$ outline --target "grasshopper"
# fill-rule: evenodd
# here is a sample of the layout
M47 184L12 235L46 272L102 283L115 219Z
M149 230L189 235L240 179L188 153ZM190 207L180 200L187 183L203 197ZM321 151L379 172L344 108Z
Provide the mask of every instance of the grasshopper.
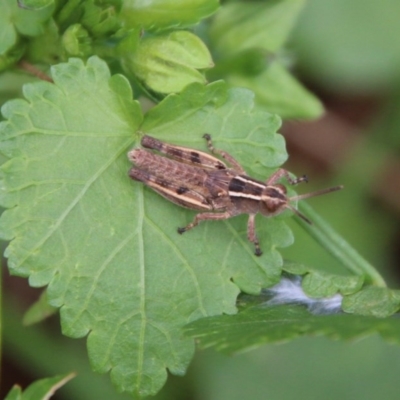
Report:
M286 169L279 169L264 182L249 177L238 161L225 151L214 148L210 135L205 133L204 138L211 153L219 156L231 165L229 167L219 159L207 153L193 149L169 144L147 135L143 136L141 143L142 147L154 150L166 156L159 155L144 149L136 148L128 153L129 160L135 165L129 170L129 176L133 179L141 182L148 186L165 198L178 205L195 210L204 211L195 216L194 220L186 226L178 229L178 233L182 234L198 225L202 220L224 220L240 214L249 214L247 229L247 239L255 245L255 255L260 256L262 253L255 229L255 217L258 212L267 217L274 216L288 209L311 225L311 221L290 204L291 202L317 196L342 189L342 185L296 196L288 197L286 187L278 182L281 178L285 178L291 186L303 182L307 182L306 175L293 180Z

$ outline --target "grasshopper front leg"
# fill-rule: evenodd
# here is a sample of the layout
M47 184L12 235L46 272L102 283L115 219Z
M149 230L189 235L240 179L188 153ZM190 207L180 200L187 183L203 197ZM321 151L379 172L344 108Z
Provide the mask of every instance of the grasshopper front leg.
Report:
M248 240L254 244L255 248L255 255L257 256L261 256L262 252L260 248L259 241L256 233L255 226L255 214L250 214L249 217L248 221L247 232Z
M266 184L269 185L273 185L277 183L280 179L284 177L291 185L296 185L303 182L308 182L308 179L306 175L304 175L301 177L294 179L291 178L289 173L287 170L280 168L273 174L267 179Z
M231 218L233 216L231 212L227 211L226 212L220 213L200 213L196 215L192 223L188 224L186 227L178 228L178 233L182 234L198 225L201 221L206 220L222 220Z
M232 165L234 170L238 173L241 174L246 175L245 171L237 160L232 156L228 153L222 150L217 149L213 146L211 136L210 134L204 134L203 137L207 141L207 145L210 151L214 154L218 154Z

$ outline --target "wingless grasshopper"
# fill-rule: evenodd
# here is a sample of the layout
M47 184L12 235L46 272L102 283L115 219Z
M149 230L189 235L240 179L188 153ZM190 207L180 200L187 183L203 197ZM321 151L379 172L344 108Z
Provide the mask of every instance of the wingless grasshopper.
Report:
M231 165L231 168L217 158L204 152L188 148L172 145L146 135L141 139L141 145L145 148L155 150L165 155L165 157L143 149L134 149L128 153L128 157L135 166L130 169L129 174L132 179L142 182L167 199L174 203L187 208L204 212L196 215L192 223L183 228L178 228L178 232L182 234L196 226L203 220L224 220L240 214L249 214L247 229L248 240L254 244L257 257L262 254L255 229L255 216L258 212L267 217L273 216L289 209L311 225L311 222L293 206L289 203L342 189L342 185L310 193L289 197L285 186L277 182L283 177L292 185L307 181L306 175L293 180L285 169L279 169L264 182L249 177L239 163L229 153L214 148L209 134L204 134L204 138L211 153L218 155Z

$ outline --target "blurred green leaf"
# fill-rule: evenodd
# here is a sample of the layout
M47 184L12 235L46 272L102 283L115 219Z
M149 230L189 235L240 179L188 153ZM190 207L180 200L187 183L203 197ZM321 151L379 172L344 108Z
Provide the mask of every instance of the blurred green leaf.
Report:
M20 44L8 50L5 54L1 55L0 56L0 72L2 72L10 68L11 67L21 59L23 55L26 48L25 44Z
M35 11L19 8L16 0L3 0L0 4L0 55L4 55L9 50L17 43L19 35L34 36L40 35L44 30L43 23L49 19L53 11L53 6L46 7L45 9Z
M377 334L370 337L354 341L335 341L322 337L302 337L287 343L266 345L231 357L210 349L198 353L189 377L195 380L195 384L197 398L211 400L240 400L245 399L258 400L275 399L279 400L300 399L349 400L359 399L368 400L375 400L379 399L398 400L398 370L400 355L400 346L394 346L384 342Z
M62 39L62 43L64 48L68 55L74 56L87 57L90 55L92 50L91 45L91 39L87 31L79 24L75 24L68 27L64 33Z
M105 36L116 32L122 25L119 14L120 9L122 5L120 0L110 0L102 2L99 2L95 0L86 0L82 2L83 10L83 15L79 22L96 38Z
M17 386L13 387L4 400L46 400L50 398L54 393L58 389L64 385L75 376L74 372L69 374L59 375L51 378L47 378L39 380L33 383L22 393L21 388Z
M247 76L257 75L263 72L267 66L267 53L265 50L258 48L253 48L239 53L237 53L219 60L215 67L208 71L207 72L207 76L214 80L220 79L224 79L227 74L241 74Z
M125 0L121 14L129 27L138 28L150 31L158 31L173 28L183 28L197 23L214 13L217 9L219 5L218 0Z
M19 7L26 9L33 10L40 10L49 6L53 4L55 0L17 0Z
M22 389L18 385L14 385L10 391L8 393L4 400L21 400L22 396Z
M400 309L400 290L390 290L386 288L382 288L370 286L367 286L360 291L344 297L342 305L344 312L353 313L361 315L377 317L383 318L392 315Z
M397 39L400 35L400 25L397 20L400 13L400 2L396 0L369 1L361 0L348 1L344 0L309 0L292 35L294 47L299 57L299 64L303 72L333 92L349 92L368 93L391 89L393 82L399 79L398 66L400 62L400 43Z
M400 329L400 319L395 317L385 319L344 314L324 315L312 315L304 308L300 306L293 306L284 305L280 306L262 306L250 307L236 315L227 315L204 318L188 324L185 329L187 335L196 339L201 348L213 347L217 350L226 353L233 353L260 346L269 343L279 343L283 341L306 335L323 335L336 340L349 340L367 336L378 333L385 340L392 343L400 344L400 337L398 333Z
M197 70L213 67L213 63L209 51L202 41L192 33L185 31L176 31L169 34L146 38L139 42L138 46L133 54L125 57L124 65L132 71L147 87L156 92L163 93L180 92L189 84L194 82L205 83L205 76Z
M2 56L17 43L17 33L14 26L10 21L11 17L11 10L8 9L8 4L4 1L0 6L0 35L1 39L0 42L0 55Z
M60 29L60 32L64 32L69 26L80 21L84 12L84 0L68 0L68 1L61 3L57 12L54 16L56 22Z
M60 32L64 32L70 25L81 24L90 34L94 38L103 37L114 33L119 30L122 25L122 22L120 13L122 5L122 0L103 0L99 1L95 0L69 0L61 5L54 17L60 29Z
M26 376L50 376L56 372L75 371L78 376L62 389L62 398L75 400L98 399L112 399L116 397L115 388L105 376L94 373L89 364L83 341L73 340L63 336L55 329L58 322L58 316L54 316L54 321L45 322L27 327L21 324L22 316L18 298L20 294L15 291L11 293L5 290L3 300L2 342L4 350L4 358L11 361ZM120 394L118 398L132 400L132 397L127 394ZM1 383L7 385L7 381Z
M23 75L17 72L3 72L0 76L0 107L7 101L11 98L22 97L22 88L23 84L30 82L35 79L27 75ZM3 156L0 161L0 164L4 163Z
M304 0L271 0L267 2L259 1L249 1L225 3L218 12L213 20L209 33L213 45L219 57L228 55L253 48L261 48L273 53L282 47L288 36L305 2Z
M46 63L50 65L60 61L65 54L63 47L60 42L59 28L53 19L50 19L44 26L44 31L41 35L36 36L29 41L29 46L27 46L26 57L31 63L37 63L42 65Z
M23 317L23 325L28 326L40 322L54 314L58 311L58 309L49 305L48 300L47 291L43 291L37 301L29 307L29 308L25 313Z
M240 87L245 87L255 92L257 104L268 112L275 113L286 119L291 118L315 119L323 113L324 109L322 104L319 99L310 92L298 81L278 62L272 62L261 74L251 76L243 74L228 74L226 78L228 82L233 86Z

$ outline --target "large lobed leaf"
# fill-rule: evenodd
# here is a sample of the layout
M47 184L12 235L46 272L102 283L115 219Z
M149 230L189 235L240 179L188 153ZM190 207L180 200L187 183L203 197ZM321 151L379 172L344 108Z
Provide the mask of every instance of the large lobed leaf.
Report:
M205 131L213 135L215 145L233 153L252 172L265 174L286 160L283 138L275 133L281 121L274 116L253 111L253 95L245 89L227 89L223 82L205 86L193 84L179 95L170 96L147 114L143 124L140 106L133 101L129 84L122 76L111 76L104 62L92 57L86 64L74 58L51 69L54 83L40 82L24 86L25 100L14 100L4 105L2 111L6 121L0 124L1 150L9 159L2 167L1 204L7 208L0 219L0 236L11 241L6 252L11 273L29 278L30 284L37 287L48 285L48 299L52 306L60 307L62 331L73 338L88 335L88 351L93 368L100 372L111 371L112 380L119 390L142 395L154 394L166 380L166 368L177 375L184 372L193 352L193 340L182 337L181 326L200 317L236 312L235 301L240 289L253 294L276 282L280 276L282 260L277 248L292 243L292 234L280 217L265 221L259 233L264 255L257 259L246 237L246 216L222 222L206 222L181 237L175 230L191 221L195 213L171 204L139 183L130 181L127 174L129 167L126 153L139 139L137 128L165 140L206 150L202 135Z

